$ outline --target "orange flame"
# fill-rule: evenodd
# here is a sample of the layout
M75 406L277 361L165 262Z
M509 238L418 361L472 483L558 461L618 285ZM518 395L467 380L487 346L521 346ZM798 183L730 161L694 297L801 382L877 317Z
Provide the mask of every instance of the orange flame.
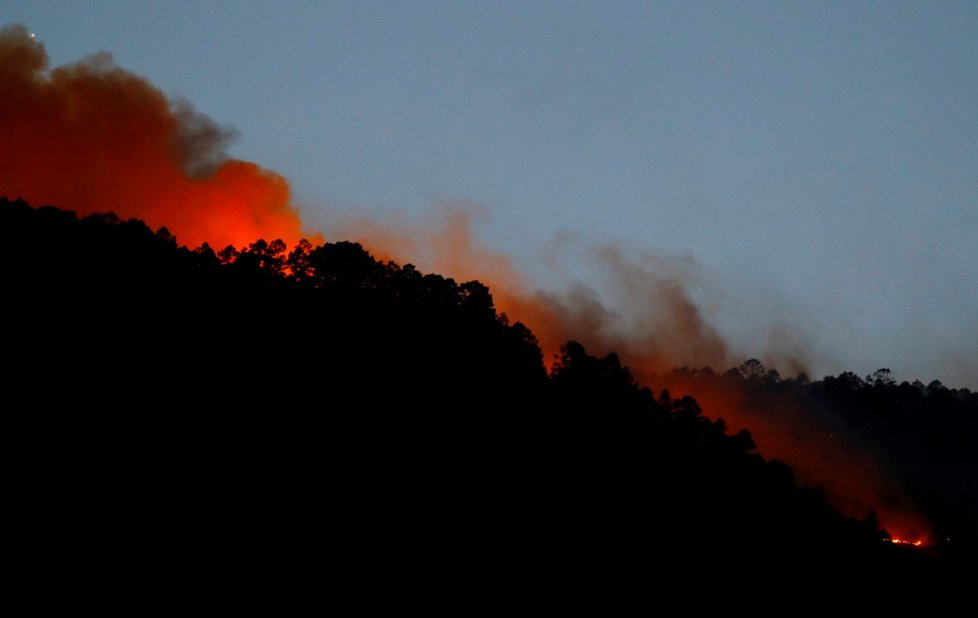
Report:
M916 540L912 541L908 540L904 540L899 538L891 538L887 540L892 544L907 545L913 546L915 547L919 547L923 545L923 542L920 540Z

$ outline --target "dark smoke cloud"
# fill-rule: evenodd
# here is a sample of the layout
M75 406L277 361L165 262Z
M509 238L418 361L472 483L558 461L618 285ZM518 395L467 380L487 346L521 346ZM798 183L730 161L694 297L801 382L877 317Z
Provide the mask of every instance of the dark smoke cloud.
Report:
M218 169L220 165L228 159L226 149L237 136L236 130L218 125L208 116L195 110L190 102L181 98L175 98L170 106L178 122L178 131L174 145L185 172L191 178L198 179L212 176Z

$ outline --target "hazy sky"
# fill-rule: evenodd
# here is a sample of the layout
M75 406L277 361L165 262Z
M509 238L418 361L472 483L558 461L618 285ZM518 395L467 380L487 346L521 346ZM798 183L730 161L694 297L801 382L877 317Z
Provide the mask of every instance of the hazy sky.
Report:
M694 294L736 349L761 355L770 338L789 330L808 349L815 374L891 367L898 379L941 379L950 385L978 387L978 3L974 2L249 2L59 2L3 0L0 21L23 23L37 33L56 66L105 49L120 63L241 134L230 152L288 176L309 225L323 227L337 210L361 209L377 216L425 217L440 202L476 201L488 215L476 230L487 245L506 253L543 288L560 289L578 279L599 288L585 262L574 261L590 247L614 243L635 254L645 251L692 261L698 274ZM554 246L563 246L565 267L553 268Z

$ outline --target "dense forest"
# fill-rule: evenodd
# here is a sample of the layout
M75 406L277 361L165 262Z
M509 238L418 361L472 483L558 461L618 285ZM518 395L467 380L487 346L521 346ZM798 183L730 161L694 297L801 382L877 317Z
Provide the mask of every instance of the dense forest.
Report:
M708 368L697 370L679 368L659 377L660 381L694 392L705 392L734 404L737 410L750 411L744 418L761 420L773 435L757 433L757 440L772 438L785 443L787 448L826 448L833 440L845 440L848 446L870 455L878 470L898 494L888 498L926 521L927 544L975 546L978 541L978 394L966 388L949 388L936 379L926 384L918 380L897 382L886 367L863 377L847 372L812 382L804 375L785 379L756 359L751 359L721 375Z
M640 386L614 354L598 359L572 341L549 373L530 330L496 313L489 289L375 259L358 244L337 241L318 246L259 241L241 249L183 248L169 232L109 214L79 218L70 212L0 199L7 413L21 426L14 475L25 517L45 527L44 542L75 549L78 555L152 553L246 571L258 563L290 565L312 559L351 573L393 572L436 580L445 586L502 575L515 581L546 577L644 579L659 571L737 573L747 564L758 577L816 568L828 579L862 573L918 575L956 569L969 558L964 545L919 549L891 544L872 513L853 519L834 511L820 488L798 485L789 466L758 455L750 431L729 432L723 421L706 418L695 400ZM974 393L856 378L848 374L812 383L752 372L750 363L730 374L682 370L690 380L726 380L755 386L752 397L783 389L849 416L872 439L948 476L939 491L957 492L952 471L974 484L974 452L934 452L946 433L975 435ZM939 503L948 526L967 533L967 512ZM913 432L925 407L942 413ZM906 470L923 488L928 470Z

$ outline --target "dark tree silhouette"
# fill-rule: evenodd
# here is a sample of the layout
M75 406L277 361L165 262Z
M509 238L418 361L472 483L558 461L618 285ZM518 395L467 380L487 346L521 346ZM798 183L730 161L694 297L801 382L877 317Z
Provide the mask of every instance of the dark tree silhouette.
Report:
M740 373L745 379L752 380L758 380L766 376L767 370L762 362L754 357L746 361L739 366L738 369Z
M759 577L831 561L839 578L857 571L917 567L918 560L882 543L876 520L852 521L833 511L817 489L798 487L788 466L758 456L749 431L730 435L724 423L706 418L695 400L639 386L614 354L598 359L571 341L548 376L536 340L526 327L497 315L489 288L376 260L357 243L300 244L290 250L279 241L258 241L241 249L184 248L170 233L109 215L78 219L71 213L0 200L0 273L6 293L6 383L14 415L28 426L15 459L40 523L53 531L44 542L65 545L96 537L103 548L137 539L142 551L166 556L209 554L225 568L245 570L258 563L292 564L302 556L321 556L346 573L373 572L381 564L405 577L416 576L422 559L444 586L504 569L511 577L611 578L647 582L666 565L704 564L736 571L748 560ZM877 396L855 375L806 385L827 397ZM751 360L734 373L701 372L705 379L786 384ZM932 385L913 396L951 408L974 399Z

